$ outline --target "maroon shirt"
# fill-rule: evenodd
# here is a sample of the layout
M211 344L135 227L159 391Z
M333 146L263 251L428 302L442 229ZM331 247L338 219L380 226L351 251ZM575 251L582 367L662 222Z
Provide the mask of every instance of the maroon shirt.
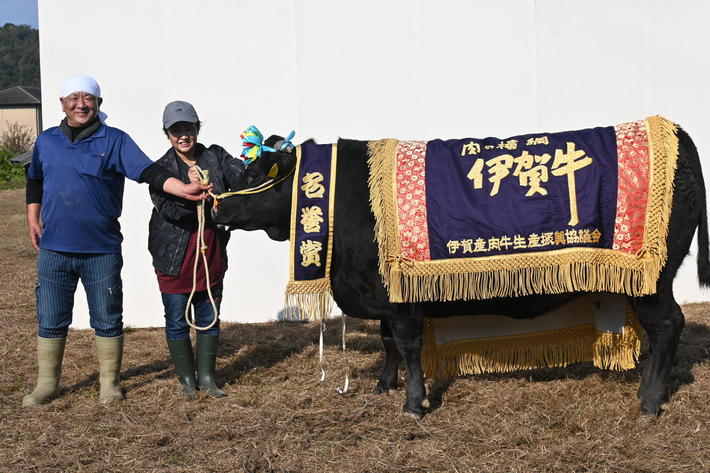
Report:
M190 236L183 261L178 275L174 276L155 270L158 280L159 288L162 293L175 294L188 293L192 291L196 244L197 244L197 232L193 232ZM204 233L204 241L207 246L205 252L209 269L210 288L222 280L227 269L222 260L220 247L215 230L206 226ZM203 291L207 289L204 264L201 254L198 259L196 291Z
M197 228L190 235L178 276L174 276L155 270L157 276L160 292L168 294L174 294L191 293L193 284L193 276L197 238ZM212 219L208 203L206 203L204 234L204 242L207 247L205 253L209 270L210 288L219 282L224 278L227 268L222 259L222 251L216 231L216 226ZM203 291L207 289L203 257L199 254L196 276L197 281L195 291ZM189 183L188 167L181 159L177 158L178 170L181 181ZM197 222L197 214L195 214L195 225ZM201 207L197 206L196 211L200 211Z

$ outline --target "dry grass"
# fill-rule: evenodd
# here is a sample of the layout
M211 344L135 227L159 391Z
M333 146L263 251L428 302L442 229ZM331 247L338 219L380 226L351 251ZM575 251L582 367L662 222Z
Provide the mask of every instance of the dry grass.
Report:
M97 369L91 331L72 331L67 346L62 383L63 395L48 405L32 410L20 409L21 397L32 389L35 375L34 255L26 236L22 191L0 191L0 269L1 287L0 318L0 471L175 472L210 471L351 472L441 472L710 472L708 391L710 387L710 304L685 305L687 321L672 384L673 396L661 418L641 418L635 393L639 372L618 373L599 371L585 363L570 368L462 378L443 390L442 405L419 422L400 415L405 393L383 396L372 395L383 357L376 324L348 319L348 357L352 370L351 391L343 397L334 391L345 375L338 350L339 320L328 323L327 344L328 378L318 383L317 326L299 324L225 324L217 375L230 396L220 400L203 397L188 401L179 396L161 329L137 329L127 333L123 378L128 398L122 404L107 406L98 405Z

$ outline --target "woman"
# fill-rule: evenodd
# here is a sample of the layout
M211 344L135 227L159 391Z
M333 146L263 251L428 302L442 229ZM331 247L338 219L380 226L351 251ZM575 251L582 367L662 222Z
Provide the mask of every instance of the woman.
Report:
M149 225L149 246L165 310L167 343L176 372L182 385L181 391L188 397L194 397L198 388L215 397L225 397L225 393L216 386L214 374L219 333L218 313L222 295L222 282L227 266L226 244L230 233L216 227L207 210L204 227L204 243L209 272L209 280L201 256L197 262L197 270L194 274L198 231L198 205L151 187L150 192L154 207ZM163 129L172 147L156 163L187 184L199 180L196 166L209 173L209 180L214 186L214 193L219 194L228 190L236 183L244 168L243 161L234 158L221 147L214 145L207 148L196 141L201 124L193 105L183 101L175 101L166 105L163 115ZM185 310L189 301L194 311L194 324L198 327L210 327L205 330L196 330L197 378L188 324L185 319ZM208 291L208 280L212 296Z

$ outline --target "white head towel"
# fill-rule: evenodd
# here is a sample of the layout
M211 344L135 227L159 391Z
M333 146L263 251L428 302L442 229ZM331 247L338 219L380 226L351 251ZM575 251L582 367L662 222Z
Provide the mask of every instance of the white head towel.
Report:
M97 98L101 97L101 91L99 86L95 79L87 75L75 75L66 80L62 88L60 97L63 98L75 92L85 92L90 94Z
M61 97L63 98L75 92L85 92L90 94L97 98L101 97L101 91L99 85L93 77L86 75L75 75L66 80L61 90ZM107 116L104 112L100 111L98 115L101 122L104 123Z

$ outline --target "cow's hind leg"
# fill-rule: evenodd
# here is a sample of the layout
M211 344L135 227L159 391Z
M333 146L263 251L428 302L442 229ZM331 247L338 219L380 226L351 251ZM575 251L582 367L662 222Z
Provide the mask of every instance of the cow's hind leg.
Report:
M647 332L649 343L649 355L643 368L641 383L638 392L641 402L642 412L649 414L657 414L668 393L668 384L681 332L684 326L684 316L673 295L673 280L684 258L688 254L696 227L700 224L699 239L701 246L699 252L700 275L701 283L707 276L707 257L707 228L704 184L697 151L691 140L683 130L678 129L679 154L674 182L672 209L668 228L667 247L667 260L657 282L656 294L643 297L631 298L631 303L636 312L640 322Z
M424 412L422 404L425 400L426 395L421 362L423 317L421 311L417 310L413 304L399 304L395 313L388 320L394 340L405 364L407 375L407 394L403 412L418 419L424 416Z
M684 326L684 317L680 307L675 301L671 288L657 294L638 298L632 298L632 305L639 319L647 334L649 343L649 352L642 371L641 383L638 390L638 395L641 400L641 411L646 414L658 414L667 397L671 369L674 362L681 333Z
M380 334L384 348L385 356L384 366L379 380L374 391L375 394L387 394L397 389L398 385L397 381L399 365L402 359L395 342L388 321L383 319L380 323Z

